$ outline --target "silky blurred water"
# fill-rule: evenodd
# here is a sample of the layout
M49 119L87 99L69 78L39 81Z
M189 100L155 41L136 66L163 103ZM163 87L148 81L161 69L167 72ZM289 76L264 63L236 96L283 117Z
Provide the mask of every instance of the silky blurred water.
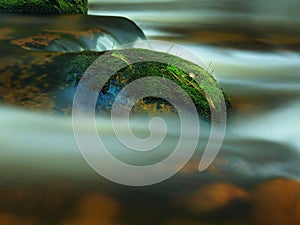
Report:
M147 38L174 42L188 49L202 59L209 67L220 84L231 98L233 106L228 122L225 139L220 152L213 164L207 171L201 173L197 171L200 156L206 144L210 128L204 121L201 125L201 135L195 156L185 168L174 177L158 185L139 189L120 186L98 176L85 162L79 152L74 138L70 116L55 116L44 113L38 113L1 104L0 109L0 174L0 183L3 189L15 187L32 191L32 196L42 183L56 186L64 179L70 193L76 192L73 197L99 190L112 196L120 202L123 207L122 220L124 224L166 224L172 218L190 218L194 221L206 219L193 214L182 208L182 200L188 197L197 187L213 181L231 182L249 189L258 182L276 177L300 179L299 163L300 159L300 53L300 18L299 14L300 2L295 0L256 1L236 0L149 0L141 2L136 0L118 0L104 1L90 0L90 15L124 16L133 20L143 31ZM119 151L107 118L100 118L97 122L98 129L104 129L104 139L127 161L133 160ZM148 120L141 120L134 123L132 129L141 136L148 136L147 124ZM35 206L28 211L30 215L48 212L55 214L56 210L39 209L39 201L44 201L41 193L34 202ZM78 51L78 46L62 41L59 48L49 49L53 51ZM65 214L49 219L49 224L70 224L55 221L71 214L67 209ZM99 50L96 39L89 45L83 44L79 49ZM166 152L151 155L148 160L152 162L166 156ZM15 208L5 203L11 200L3 196L5 200L0 209L6 211ZM174 134L165 146L172 147L177 140ZM26 203L19 204L20 215L26 214ZM109 49L112 42L109 37L105 42L104 49ZM236 209L229 217L234 217L245 209ZM230 218L228 224L241 224ZM57 23L52 25L63 30L63 25ZM215 223L225 224L227 220L221 220ZM78 23L86 20L78 16ZM251 224L245 216L244 224ZM59 205L62 212L65 206ZM28 197L28 202L34 198ZM99 224L91 222L85 224ZM0 57L5 59L5 54Z
M296 9L300 7L298 1L232 1L209 1L185 0L154 1L150 0L142 3L135 1L91 1L89 13L97 15L122 15L134 20L142 29L148 38L153 39L172 41L185 47L201 58L208 65L219 82L232 99L233 103L232 116L228 122L227 135L225 140L223 154L228 151L241 156L252 170L245 173L269 176L283 175L298 178L300 171L296 168L300 143L298 137L300 127L299 112L300 89L299 82L300 57L299 52L300 18ZM261 154L265 154L264 164L260 164ZM282 159L278 158L276 154L282 154ZM278 159L272 165L274 157ZM239 173L243 173L242 169Z

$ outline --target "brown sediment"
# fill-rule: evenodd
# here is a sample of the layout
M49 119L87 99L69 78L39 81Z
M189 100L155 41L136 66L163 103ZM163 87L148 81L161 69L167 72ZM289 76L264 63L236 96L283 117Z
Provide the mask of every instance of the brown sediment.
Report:
M15 59L8 57L3 60L0 65L1 77L0 86L1 100L7 104L13 105L17 105L29 109L34 110L41 109L51 111L55 104L53 100L45 90L49 85L48 79L50 75L43 73L34 75L31 70L32 70L32 65L38 65L40 66L45 65L46 62L51 62L53 58L48 56L53 56L60 55L57 53L41 53L37 56L32 56L28 55L28 59L23 58ZM36 82L41 85L36 85Z
M60 38L61 37L57 34L45 34L41 35L38 35L24 38L13 40L11 42L12 44L17 45L26 50L29 50L33 48L38 48L48 46L52 43L51 42L55 40Z
M9 40L13 38L9 36L10 34L14 32L14 29L10 28L0 28L0 40Z

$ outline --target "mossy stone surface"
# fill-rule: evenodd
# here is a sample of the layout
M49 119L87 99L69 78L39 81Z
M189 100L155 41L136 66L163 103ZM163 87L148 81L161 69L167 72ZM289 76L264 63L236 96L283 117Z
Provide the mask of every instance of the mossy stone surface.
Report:
M5 65L0 66L0 72L1 76L0 85L0 101L9 105L21 106L23 108L34 110L70 114L73 102L74 93L78 84L87 70L96 63L99 57L103 58L106 62L107 69L112 71L116 68L122 68L106 80L101 72L95 74L92 78L92 84L91 89L96 88L103 79L106 82L101 91L97 100L96 111L100 113L110 113L112 108L112 104L118 94L125 86L133 81L143 77L156 76L171 80L182 88L182 90L190 96L200 116L206 120L210 121L211 109L210 104L203 90L210 89L212 94L221 95L215 99L225 100L227 110L231 108L231 104L229 99L219 86L217 82L212 75L202 68L190 62L175 56L164 53L142 49L116 50L105 52L54 53L25 51L19 49L18 60ZM175 108L163 99L153 98L151 96L141 100L133 107L132 112L141 113L168 113L176 112ZM130 64L124 63L131 57L143 58L144 62ZM151 83L145 83L145 88L153 92L154 97L162 93L154 93L156 90ZM201 82L195 82L194 78L190 76L189 72L192 72ZM164 64L162 58L167 57L170 62L169 64ZM149 61L149 56L156 57L157 61ZM174 65L179 63L182 68L178 68ZM164 90L165 94L173 90ZM176 98L177 93L170 93ZM131 96L126 96L128 102Z
M142 92L152 93L155 96L162 96L161 98L153 97L148 97L140 100L132 111L140 111L159 113L172 112L176 112L176 109L166 101L162 99L165 96L171 96L175 98L181 97L184 91L191 98L200 116L208 122L211 118L213 109L216 121L222 118L216 118L232 108L231 102L229 98L224 92L215 79L207 70L191 62L176 56L165 53L143 49L125 49L123 50L113 50L101 56L102 59L95 61L89 70L96 70L101 67L103 71L110 71L114 74L104 86L103 90L105 95L106 91L116 96L118 92L132 82L141 78L157 76L167 79L180 86L181 90L161 89L156 87L161 85L156 82L148 81L142 84L143 88L128 93L128 96L140 96ZM103 79L103 74L99 73L94 76L91 80L91 85L96 91ZM183 99L181 108L189 110L190 104L184 104L189 101ZM116 68L123 68L117 71ZM98 68L97 63L101 64Z
M49 15L56 14L87 14L88 8L88 4L87 0L2 0L0 3L0 13L13 13L36 14L45 14Z

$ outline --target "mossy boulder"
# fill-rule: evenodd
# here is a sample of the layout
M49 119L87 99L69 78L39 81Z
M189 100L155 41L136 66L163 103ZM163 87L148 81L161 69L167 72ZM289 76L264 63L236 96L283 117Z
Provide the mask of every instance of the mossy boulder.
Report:
M133 81L143 77L154 76L162 77L170 80L179 85L190 97L194 103L200 116L206 120L210 120L211 110L210 103L203 91L205 89L209 89L217 95L223 95L217 97L220 101L224 98L227 109L231 108L230 100L220 88L214 77L202 68L190 62L175 56L164 53L141 49L116 50L107 52L86 52L72 53L42 52L24 51L19 49L18 60L8 57L0 66L0 101L6 104L34 110L70 114L72 106L74 94L77 86L82 77L90 66L95 64L100 56L106 63L106 71L121 68L108 79L100 92L96 107L96 111L100 113L110 113L114 101L119 92L128 84ZM132 112L141 113L168 113L176 111L173 106L164 100L159 98L152 98L151 96L139 101L132 110ZM93 84L90 88L96 88L104 78L102 72L97 72L92 78ZM134 56L144 61L142 62L130 64L126 60L133 60ZM144 86L154 92L152 82L144 84ZM163 63L163 58L168 58L169 64ZM194 79L194 76L201 81L197 83ZM125 96L126 101L130 100L130 96ZM150 60L151 57L156 58L155 62ZM155 97L161 93L153 93ZM173 90L163 90L170 93ZM173 65L180 65L180 68ZM173 96L176 98L176 92Z
M0 3L0 13L15 13L38 14L49 14L47 15L56 14L87 14L88 8L88 4L87 0L2 0Z
M161 77L171 81L179 86L181 90L174 90L172 87L163 89L159 87L161 85L155 81L151 80L141 83L141 88L137 88L127 93L123 100L125 102L136 96L140 96L147 92L153 95L139 100L131 112L152 112L157 113L176 112L176 109L168 102L164 100L164 96L171 96L172 99L188 95L182 99L180 109L191 110L187 97L191 98L200 116L209 122L211 120L212 110L214 110L215 122L222 118L216 118L222 114L231 109L231 103L228 97L220 87L214 77L208 71L197 65L191 62L176 56L165 53L143 49L125 49L123 50L116 50L108 52L101 56L101 60L97 60L88 70L89 75L93 71L97 71L92 76L90 83L90 88L97 91L99 86L104 86L100 95L100 101L99 108L111 110L111 104L119 92L130 83L138 79L148 77ZM99 68L107 73L113 74L105 85L101 85L103 80L104 74L99 73ZM87 63L86 55L82 55L77 60L84 68ZM109 103L102 104L108 96L111 99ZM153 96L162 96L160 98ZM115 68L122 68L117 70Z

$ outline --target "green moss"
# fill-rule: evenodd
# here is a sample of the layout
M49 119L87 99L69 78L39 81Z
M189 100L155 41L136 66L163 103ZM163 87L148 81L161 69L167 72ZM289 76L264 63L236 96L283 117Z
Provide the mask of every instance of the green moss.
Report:
M2 0L0 3L0 12L11 13L16 13L39 14L49 14L47 15L54 14L86 14L88 9L87 6L87 0Z
M61 68L65 68L65 71L63 71L63 74L65 74L66 80L67 85L76 85L79 81L86 70L96 59L104 53L105 52L84 52L80 53L69 53L62 55L59 56L55 59L57 63L61 61L64 65L63 64ZM69 60L66 60L66 56L67 58Z
M164 53L141 49L128 49L126 50L115 50L103 55L101 61L107 63L101 64L101 69L108 71L113 71L117 68L122 68L114 74L104 86L102 90L105 94L113 80L113 85L120 90L128 84L133 81L143 77L154 76L163 77L172 81L181 87L184 92L188 94L193 101L199 114L205 119L209 121L211 118L211 109L225 99L226 110L231 110L231 103L228 97L220 87L217 82L211 74L199 66L178 57ZM161 112L170 111L171 104L162 99L151 96L140 101L137 107L137 111L143 110L148 111L149 109ZM167 95L176 97L182 93L174 93L174 90L164 90L162 91L157 89L157 83L148 82L144 84L143 92L146 89L155 96L162 96ZM89 55L85 54L77 58L76 69L81 73L86 70L89 64L96 59L95 55ZM103 79L102 74L97 73L93 79L92 83L96 91ZM130 93L129 96L135 95L139 96L137 89L135 93ZM213 97L214 102L209 97ZM187 104L184 108L188 108ZM176 111L174 107L172 111ZM96 66L96 71L99 71Z

